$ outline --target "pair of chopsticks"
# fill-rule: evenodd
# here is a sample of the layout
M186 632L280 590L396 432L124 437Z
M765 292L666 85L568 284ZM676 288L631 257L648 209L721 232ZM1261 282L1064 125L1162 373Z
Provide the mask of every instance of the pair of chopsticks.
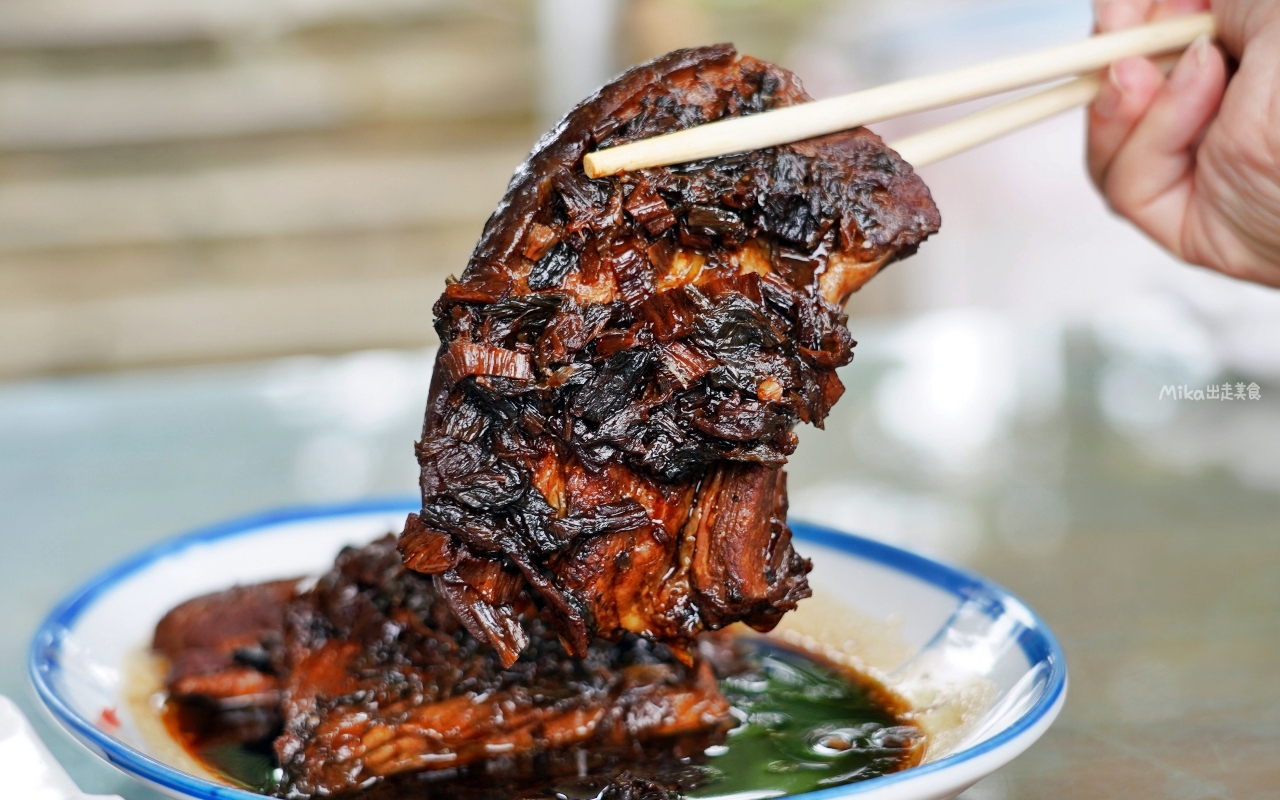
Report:
M905 80L833 98L720 121L590 153L584 159L584 170L593 178L650 167L670 165L775 146L1073 76L1082 76L1058 86L889 144L915 168L945 158L1067 110L1090 103L1101 89L1100 71L1119 59L1132 56L1149 56L1183 50L1202 35L1214 36L1216 28L1212 14L1201 13L1098 36L1068 45L930 76Z

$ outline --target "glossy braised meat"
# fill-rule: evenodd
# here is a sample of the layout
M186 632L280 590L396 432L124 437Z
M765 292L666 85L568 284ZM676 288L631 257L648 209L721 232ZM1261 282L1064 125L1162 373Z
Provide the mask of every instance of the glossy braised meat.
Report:
M449 285L435 307L439 352L418 451L423 507L408 520L400 545L410 568L434 576L436 588L468 629L513 664L530 640L519 609L531 597L574 656L585 655L594 636L616 639L628 631L684 649L698 632L740 621L766 631L807 592L808 563L791 548L783 465L796 446L795 424L821 423L844 389L834 371L851 360L853 344L841 308L849 295L888 263L911 253L940 223L925 184L880 139L864 128L752 153L590 181L580 167L587 151L726 117L807 101L797 78L781 69L719 46L675 52L627 73L568 114L518 170L460 280Z
M189 602L171 612L157 629L156 647L173 661L168 687L174 702L212 707L224 741L250 742L264 735L259 725L237 730L231 712L242 705L272 711L276 722L275 750L284 778L276 793L290 798L340 794L374 787L393 775L413 781L474 771L478 777L448 791L537 777L544 779L588 769L607 776L633 764L674 759L681 748L693 754L720 740L733 721L710 664L732 663L732 650L727 641L702 643L709 657L686 667L665 647L631 636L616 644L594 641L582 660L569 658L555 635L530 613L518 618L531 637L525 660L505 669L494 649L468 635L428 577L406 570L391 535L363 548L345 550L313 588L294 594L292 582L235 589ZM202 652L232 653L203 673L204 684L192 685L183 666ZM224 623L238 615L246 624ZM526 599L522 612L533 612Z
M253 742L273 734L281 725L282 684L272 663L283 641L285 606L295 595L297 580L288 580L231 589L187 601L168 612L156 627L152 649L166 657L170 665L165 687L171 699L188 707L190 723L186 727L208 743L223 744Z

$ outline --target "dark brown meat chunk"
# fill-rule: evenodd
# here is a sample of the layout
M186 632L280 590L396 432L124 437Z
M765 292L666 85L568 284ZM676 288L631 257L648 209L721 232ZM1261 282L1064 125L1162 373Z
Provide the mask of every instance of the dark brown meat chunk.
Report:
M441 345L418 451L423 507L408 522L400 546L411 569L437 576L437 587L469 630L513 665L530 640L519 621L522 598L532 598L573 655L584 656L594 635L614 639L630 632L685 648L698 632L740 621L766 631L807 592L808 563L791 549L782 466L795 448L798 422L820 425L844 389L834 371L853 357L842 306L848 296L886 264L911 253L940 223L927 189L910 168L869 131L860 129L752 153L590 181L580 167L585 152L705 122L808 100L794 75L721 46L676 52L631 71L572 111L519 168L460 280L451 284L434 307Z
M281 725L282 686L273 662L282 644L286 604L294 597L298 581L288 580L235 588L191 599L168 612L157 625L151 647L169 660L166 689L182 716L181 724L171 731L189 746L193 737L210 746L251 743L273 735Z
M494 648L473 638L456 619L436 579L406 570L392 535L363 548L345 550L312 589L294 595L292 582L237 589L192 601L171 612L157 631L156 646L178 665L195 652L230 650L253 634L268 648L267 658L246 664L225 661L206 675L210 695L183 689L183 676L172 674L168 686L175 702L214 708L220 713L208 718L223 741L249 742L264 735L261 724L236 727L244 718L232 714L239 701L264 705L256 690L238 678L245 669L275 686L276 752L285 777L277 792L286 797L343 794L416 773L456 775L471 768L496 781L532 776L555 777L557 763L572 776L582 763L594 769L672 757L673 748L695 753L720 740L733 721L708 660L685 666L666 648L632 636L618 643L594 641L582 660L569 658L555 634L534 616L528 597L518 599L517 620L529 638L525 659L506 669ZM248 687L241 697L234 692L239 684ZM704 648L729 648L709 641ZM718 663L729 651L713 653Z
M152 647L170 660L167 689L174 698L199 698L226 708L260 707L269 711L279 704L280 684L270 668L271 652L281 643L285 603L293 597L297 580L286 580L252 586L240 587L192 599L174 608L156 626Z

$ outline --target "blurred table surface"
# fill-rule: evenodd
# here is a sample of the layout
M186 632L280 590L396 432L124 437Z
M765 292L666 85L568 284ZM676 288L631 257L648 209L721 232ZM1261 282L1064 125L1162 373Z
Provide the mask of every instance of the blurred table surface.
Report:
M1280 387L1257 377L1215 374L1161 346L1138 346L1102 329L1061 330L1022 326L985 311L953 311L902 320L854 320L859 357L842 372L848 391L823 431L806 429L790 467L793 516L815 519L957 562L990 576L1032 604L1057 632L1067 653L1071 684L1066 710L1046 736L1012 765L968 791L967 798L1280 798ZM140 547L200 525L278 505L413 493L416 475L413 453L431 360L429 351L374 351L341 356L53 378L0 384L0 544L0 692L18 699L84 790L152 800L158 796L96 761L70 742L36 708L23 670L31 632L56 599L100 569ZM1233 400L1196 402L1159 397L1163 385L1231 382Z

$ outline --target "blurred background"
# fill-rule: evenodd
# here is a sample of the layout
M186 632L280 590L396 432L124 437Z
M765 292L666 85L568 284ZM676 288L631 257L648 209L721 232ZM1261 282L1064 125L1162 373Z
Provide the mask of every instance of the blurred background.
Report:
M85 0L8 0L0 5L0 504L1 690L31 708L21 664L27 638L57 597L115 558L180 530L270 506L414 492L412 441L418 433L434 345L430 308L449 274L459 272L513 169L558 115L624 67L677 47L725 41L796 71L817 98L1080 38L1092 27L1085 0ZM1070 114L921 171L943 212L943 232L856 295L849 308L858 356L841 374L849 390L822 432L806 428L790 469L794 514L898 544L988 573L1035 605L1064 640L1072 670L1072 698L1062 719L1030 753L966 797L1278 797L1280 720L1280 316L1280 294L1178 264L1104 209L1082 171L1082 115ZM41 727L86 790L154 798ZM874 127L890 139L972 109L958 108ZM1200 390L1214 400L1175 400L1166 386Z

